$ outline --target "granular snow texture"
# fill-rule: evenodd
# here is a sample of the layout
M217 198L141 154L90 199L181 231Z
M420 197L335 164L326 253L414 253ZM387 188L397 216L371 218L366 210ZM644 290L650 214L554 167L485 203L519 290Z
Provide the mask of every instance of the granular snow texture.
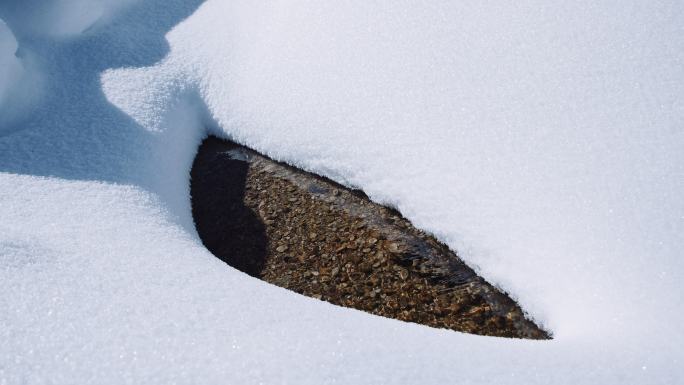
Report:
M9 28L0 30L0 58L28 76L0 75L0 92L23 101L0 104L0 383L515 383L564 384L681 383L683 334L684 206L684 3L677 1L574 2L561 5L532 0L511 4L441 1L419 4L406 1L284 2L156 0L116 3L72 1L32 2L36 10L24 13L19 0L0 2L0 16ZM418 227L432 233L455 250L484 277L508 291L536 321L553 331L554 340L542 342L505 340L435 330L333 306L264 283L225 266L201 246L190 216L188 177L195 150L207 132L236 140L270 156L364 190L374 201L394 206ZM46 21L40 17L53 6L69 3L69 14Z

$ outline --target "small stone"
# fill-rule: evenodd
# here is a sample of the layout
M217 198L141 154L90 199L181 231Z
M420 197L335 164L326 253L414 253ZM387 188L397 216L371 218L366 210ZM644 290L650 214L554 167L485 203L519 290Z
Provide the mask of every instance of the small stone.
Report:
M289 247L285 245L281 245L276 248L276 251L280 253L285 252L288 248Z
M397 243L390 243L387 247L388 251L392 252L393 253L398 253L399 251L399 247Z

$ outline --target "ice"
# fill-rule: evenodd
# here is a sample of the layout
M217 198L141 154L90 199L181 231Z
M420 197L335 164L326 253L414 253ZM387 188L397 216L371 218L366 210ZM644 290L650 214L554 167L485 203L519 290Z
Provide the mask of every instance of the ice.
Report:
M28 88L23 108L0 103L0 325L0 383L391 383L672 384L684 382L681 350L684 294L679 279L684 272L684 104L684 8L680 1L575 2L563 5L525 0L514 5L441 1L419 4L404 1L282 2L152 0L137 2L64 1L0 3L0 50L0 95L12 101ZM224 265L205 250L196 235L190 214L188 172L199 141L207 132L231 138L272 156L364 190L373 199L396 207L419 227L437 235L489 280L509 292L536 321L553 331L553 341L537 342L470 336L386 319L312 300L255 280Z

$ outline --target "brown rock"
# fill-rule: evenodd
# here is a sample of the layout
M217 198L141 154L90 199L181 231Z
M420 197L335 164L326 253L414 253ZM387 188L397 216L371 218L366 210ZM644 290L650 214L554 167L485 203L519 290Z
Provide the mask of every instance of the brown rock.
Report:
M400 251L399 247L397 243L391 243L387 246L387 250L391 252L392 253L396 253L400 252Z
M228 213L204 224L203 218L196 217L198 232L208 249L232 265L231 256L220 256L222 250L232 251L241 257L251 257L249 250L257 252L251 260L264 264L258 271L249 273L277 285L339 305L352 307L384 316L472 333L518 337L545 338L546 334L524 318L522 310L509 298L481 279L475 279L462 286L450 286L446 284L458 257L429 235L418 230L394 211L374 204L363 197L328 181L277 163L250 152L247 176L244 181L244 193L237 196L239 200L222 207L215 196L203 194L201 184L218 182L220 178L209 178L224 167L233 167L237 162L222 164L210 163L213 174L201 171L203 162L218 162L225 157L210 156L203 159L204 143L193 166L192 183L193 214L202 211L197 207L207 203L206 213ZM261 244L247 242L245 249L215 242L229 239L258 240L260 227L266 235ZM408 245L417 245L417 258L408 261L402 256ZM255 216L230 214L230 205L254 212ZM255 217L259 225L243 221Z

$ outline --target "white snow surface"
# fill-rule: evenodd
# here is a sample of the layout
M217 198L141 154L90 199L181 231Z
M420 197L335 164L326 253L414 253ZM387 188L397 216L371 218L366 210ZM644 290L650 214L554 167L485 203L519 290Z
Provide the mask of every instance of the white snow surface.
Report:
M223 1L219 0L43 1L22 9L22 1L5 0L0 9L0 83L0 380L0 384L75 383L218 383L375 384L379 383L674 384L684 382L683 356L684 182L684 3L677 1L542 2L370 1ZM474 336L381 318L307 298L246 276L216 259L203 247L193 227L189 198L189 171L198 143L209 133L231 138L277 158L364 190L373 200L395 206L419 227L437 235L486 278L512 294L533 319L553 332L554 340L541 342ZM3 98L30 101L30 106L2 103Z

